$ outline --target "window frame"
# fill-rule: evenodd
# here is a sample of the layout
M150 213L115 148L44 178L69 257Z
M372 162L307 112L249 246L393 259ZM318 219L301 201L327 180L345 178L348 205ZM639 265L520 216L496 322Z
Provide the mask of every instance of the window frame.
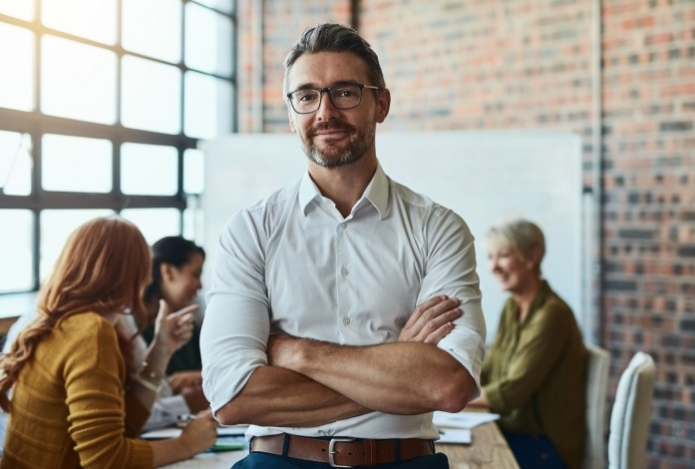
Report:
M32 165L31 194L24 196L6 195L0 187L0 209L29 209L33 215L33 243L32 290L0 292L0 296L39 290L40 241L41 235L40 212L46 209L112 209L116 214L127 208L176 208L179 212L179 232L184 233L184 211L188 206L187 200L191 197L197 198L201 195L184 193L184 152L188 149L197 149L198 139L184 134L185 107L185 75L188 70L229 82L232 88L230 107L232 127L229 132L237 132L238 60L238 31L237 6L235 1L231 14L192 0L180 0L182 13L181 34L181 58L177 64L126 50L122 46L122 0L116 0L117 10L117 39L114 45L104 44L47 27L41 24L41 0L35 0L35 17L31 22L0 13L0 22L25 28L34 33L34 110L29 112L0 107L0 130L30 135L32 143L31 152ZM41 112L41 40L44 35L51 35L113 52L117 55L116 76L116 122L112 125L102 124L47 115ZM167 134L124 127L121 122L121 88L122 58L127 55L140 58L175 67L180 70L181 90L179 98L181 107L179 134ZM47 134L103 139L112 142L112 190L108 193L58 192L44 190L42 186L42 137ZM187 67L184 62L186 29L185 7L190 2L228 18L232 24L232 73L228 77ZM121 193L121 147L122 143L138 143L176 147L178 172L177 193L171 196L129 195Z

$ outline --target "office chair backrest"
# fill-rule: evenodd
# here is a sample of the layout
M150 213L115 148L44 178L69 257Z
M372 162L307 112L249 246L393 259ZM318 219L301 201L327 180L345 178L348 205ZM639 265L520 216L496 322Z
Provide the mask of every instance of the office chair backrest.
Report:
M583 469L604 469L606 465L605 443L606 427L605 417L610 363L610 355L606 350L597 346L586 344L588 354L587 369L586 416L586 432Z
M653 391L656 371L653 359L649 355L642 352L637 352L620 378L611 415L608 457L610 469L643 469L645 460L647 433L652 410Z

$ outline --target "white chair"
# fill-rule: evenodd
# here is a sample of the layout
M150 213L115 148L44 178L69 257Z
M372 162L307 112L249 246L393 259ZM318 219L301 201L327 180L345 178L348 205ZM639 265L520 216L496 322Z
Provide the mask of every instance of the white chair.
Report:
M610 362L610 354L606 350L596 346L586 344L588 353L587 368L586 415L586 428L585 447L583 463L583 469L604 469L606 465L605 446L606 425L605 418Z
M645 461L647 433L652 411L653 392L656 373L654 362L650 356L642 352L637 352L620 378L611 415L608 455L609 469L643 469Z

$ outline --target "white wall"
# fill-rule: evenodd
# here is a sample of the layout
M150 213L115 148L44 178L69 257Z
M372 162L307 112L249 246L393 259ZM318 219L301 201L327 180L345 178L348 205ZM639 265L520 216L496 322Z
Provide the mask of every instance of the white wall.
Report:
M491 224L512 217L525 217L538 224L545 231L547 251L542 270L554 289L570 304L582 325L588 323L582 312L582 202L581 145L579 136L569 133L532 132L484 132L377 133L377 154L386 175L454 210L466 220L475 236L484 311L488 325L488 342L494 337L501 307L506 297L489 271L484 235ZM201 147L206 156L206 187L202 205L205 213L205 249L213 254L221 229L231 214L264 198L275 190L299 180L306 166L306 158L301 150L298 137L292 134L237 134L202 143Z

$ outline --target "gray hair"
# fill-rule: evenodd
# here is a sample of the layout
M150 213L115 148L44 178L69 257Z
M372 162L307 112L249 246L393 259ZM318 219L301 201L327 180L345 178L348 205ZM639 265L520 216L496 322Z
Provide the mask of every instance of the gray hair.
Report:
M306 53L311 54L322 52L350 52L360 57L365 63L369 71L371 83L366 84L386 89L385 81L378 57L369 44L353 29L345 25L324 23L306 29L286 57L284 62L285 74L283 84L283 95L288 94L288 75L292 66L300 56Z
M510 248L525 257L527 257L535 251L540 254L539 265L545 254L545 239L542 231L535 223L522 219L518 219L493 226L489 229L486 236L489 242L495 244L501 244Z

